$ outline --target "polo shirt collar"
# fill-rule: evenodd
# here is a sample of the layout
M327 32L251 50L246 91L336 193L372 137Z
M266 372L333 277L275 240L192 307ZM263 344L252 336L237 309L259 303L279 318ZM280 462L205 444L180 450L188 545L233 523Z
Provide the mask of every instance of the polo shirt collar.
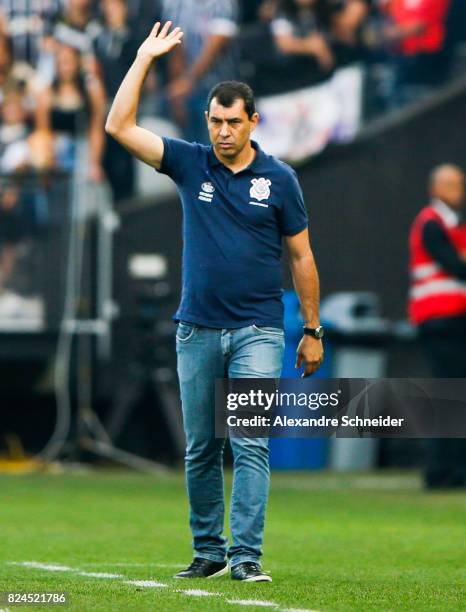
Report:
M252 163L241 171L242 172L248 170L254 173L260 174L268 170L268 163L266 154L262 150L259 145L256 141L251 140L251 145L256 151L256 155ZM208 155L209 159L209 164L211 167L226 166L217 158L215 154L212 146L210 146Z

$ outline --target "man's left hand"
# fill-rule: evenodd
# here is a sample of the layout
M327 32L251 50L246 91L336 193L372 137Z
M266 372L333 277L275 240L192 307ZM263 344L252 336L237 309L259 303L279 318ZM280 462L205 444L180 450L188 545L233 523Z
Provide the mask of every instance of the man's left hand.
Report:
M304 372L302 377L308 377L318 370L323 361L323 348L322 341L311 336L304 335L299 344L297 350L296 368L299 369L304 363Z

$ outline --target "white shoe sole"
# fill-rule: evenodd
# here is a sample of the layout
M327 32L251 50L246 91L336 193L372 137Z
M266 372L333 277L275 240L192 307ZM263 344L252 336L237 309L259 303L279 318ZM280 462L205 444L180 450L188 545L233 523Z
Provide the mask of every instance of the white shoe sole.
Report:
M229 571L229 566L227 563L226 566L222 569L215 573L207 577L207 579L209 579L219 577L224 575L228 573Z
M269 576L255 576L257 577L253 577L242 580L241 582L272 582L272 578Z
M219 577L229 572L229 565L227 564L226 566L217 572L209 576L205 577L205 578L209 579ZM193 579L193 578L185 576L180 576L176 575L172 578L179 579ZM204 577L200 577L197 579L201 579Z

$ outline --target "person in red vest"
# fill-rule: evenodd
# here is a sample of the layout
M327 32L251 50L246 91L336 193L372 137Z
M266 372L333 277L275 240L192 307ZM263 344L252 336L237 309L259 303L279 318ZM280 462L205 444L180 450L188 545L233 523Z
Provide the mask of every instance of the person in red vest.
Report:
M411 322L418 328L420 339L434 375L439 378L466 378L466 223L462 216L465 200L465 176L461 169L452 165L441 165L433 170L430 180L431 203L419 212L413 223L409 239L410 253L410 271L411 283L409 301L409 314ZM428 488L466 487L466 439L438 439L429 441L425 483Z
M428 92L434 87L442 84L448 75L451 56L451 51L447 42L447 22L450 6L450 0L387 0L385 10L393 24L386 31L387 39L393 41L395 48L395 62L397 77L396 85L401 103L409 102Z

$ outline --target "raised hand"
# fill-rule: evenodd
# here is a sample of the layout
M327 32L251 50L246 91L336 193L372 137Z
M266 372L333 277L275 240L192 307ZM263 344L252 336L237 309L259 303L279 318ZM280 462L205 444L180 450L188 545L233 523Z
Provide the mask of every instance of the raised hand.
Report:
M172 22L168 20L162 27L159 21L154 26L150 34L140 47L138 51L138 56L143 56L152 61L161 56L171 51L171 50L182 42L183 33L179 27L174 28L170 33Z

